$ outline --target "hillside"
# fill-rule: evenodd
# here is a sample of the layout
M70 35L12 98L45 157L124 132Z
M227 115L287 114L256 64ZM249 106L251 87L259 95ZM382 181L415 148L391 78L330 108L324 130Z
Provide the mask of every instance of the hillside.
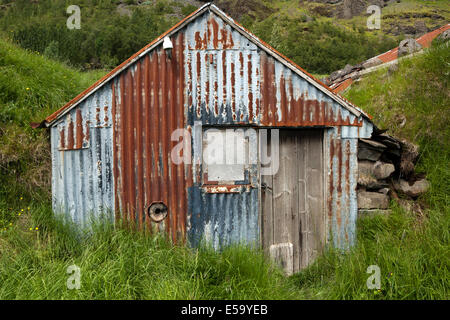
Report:
M422 153L418 168L427 173L432 189L420 199L421 211L407 210L393 201L391 215L360 219L357 246L347 254L330 249L313 266L287 279L264 258L261 252L254 252L244 248L230 248L219 254L205 247L197 252L180 245L173 250L163 239L139 236L124 230L113 230L107 227L99 228L81 240L69 226L53 218L50 208L49 193L50 166L48 137L46 131L30 129L28 122L42 120L43 115L56 109L97 79L104 71L85 73L0 39L0 210L0 299L62 299L260 299L448 299L450 286L449 261L450 220L449 191L450 170L449 131L449 72L450 50L448 46L433 48L424 54L400 63L398 70L382 70L354 85L346 94L348 98L374 116L374 121L382 128L388 128L390 133L410 140L420 145ZM73 263L83 268L83 286L81 290L65 290L66 266ZM378 291L366 290L366 267L373 264L379 265L382 273L382 289ZM398 120L401 115L407 119L403 127Z
M33 130L30 126L30 122L38 121L62 105L97 80L106 71L100 70L82 73L60 62L50 60L37 52L26 51L8 41L0 39L0 206L8 204L10 206L19 204L19 196L25 197L27 202L37 198L49 200L50 162L48 136L45 131Z
M263 40L313 74L321 75L328 74L343 67L348 63L353 65L397 46L400 40L405 37L416 37L443 25L450 20L450 9L446 1L422 1L408 0L394 1L372 0L317 0L313 1L299 0L248 0L244 1L230 0L215 0L214 3ZM65 1L50 1L0 0L0 30L23 47L82 69L113 68L205 2L196 0L153 0L149 1L135 0L81 0L77 2L81 10L81 29L70 30L66 28L67 13ZM382 9L380 30L368 30L366 24L368 16L366 9L369 4L379 4Z

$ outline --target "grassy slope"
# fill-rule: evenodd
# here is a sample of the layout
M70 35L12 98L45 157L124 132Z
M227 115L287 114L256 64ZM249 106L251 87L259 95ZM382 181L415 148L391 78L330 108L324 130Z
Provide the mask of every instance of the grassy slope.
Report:
M366 24L367 16L363 14L346 20L322 16L314 9L318 6L330 7L330 5L311 1L287 0L250 0L246 1L228 0L218 0L214 2L262 39L309 71L321 76L344 67L346 63L355 64L388 50L397 45L401 36L393 36L389 31L396 27L413 26L416 20L424 21L429 28L440 26L450 19L450 12L447 1L422 1L404 0L400 3L394 3L382 9L382 17L381 30L367 30ZM68 14L65 13L67 1L41 1L37 2L4 0L0 2L13 2L17 4L6 10L0 10L0 30L9 34L24 47L63 61L69 61L72 65L86 69L103 67L111 69L182 18L194 10L195 6L186 1L158 0L144 2L140 5L128 6L126 10L135 12L131 17L118 13L119 0L80 0L77 4L81 7L82 25L81 30L69 30L65 27ZM128 0L127 4L138 3L134 0ZM204 2L192 2L198 6Z
M45 131L34 130L29 126L30 121L38 122L82 91L102 75L105 71L82 73L61 63L52 61L40 55L21 49L7 41L0 39L0 200L0 204L6 202L13 205L21 193L29 201L32 197L43 196L48 198L48 186L50 162L48 151L47 135Z
M23 137L18 143L4 134L0 136L0 155L3 160L5 148L22 150L18 161L19 174L11 174L11 167L6 167L7 181L2 174L0 209L2 228L0 236L0 299L10 298L53 299L68 298L167 299L175 298L198 299L266 298L277 299L307 298L356 299L364 298L385 299L416 299L448 298L449 278L449 160L448 96L449 48L441 48L411 60L402 62L398 71L389 76L381 71L355 86L347 93L347 97L374 115L378 125L389 127L393 133L409 138L420 144L424 151L418 168L427 172L432 185L431 191L420 200L429 208L421 216L404 211L394 204L392 216L361 219L358 226L358 244L349 255L330 250L310 268L290 278L285 278L268 265L260 253L241 248L232 248L221 254L205 249L195 252L181 246L173 248L161 239L133 235L125 231L101 230L81 241L69 228L52 219L49 203L20 185L21 177L33 171L34 143L41 143L40 152L48 152L48 143L43 133L27 129L26 124L29 120L38 120L89 84L97 75L79 73L63 65L24 51L8 43L0 41L0 68L9 68L11 75L2 81L9 98L1 97L1 107L16 104L0 123L2 129ZM367 267L375 263L381 268L383 289L379 292L366 289ZM77 264L82 269L82 288L78 290L67 290L65 285L67 280L66 267ZM405 128L397 128L395 119L399 112L408 117ZM48 158L34 160L37 165L48 165ZM71 77L76 86L66 84L66 77ZM20 200L21 191L25 197Z

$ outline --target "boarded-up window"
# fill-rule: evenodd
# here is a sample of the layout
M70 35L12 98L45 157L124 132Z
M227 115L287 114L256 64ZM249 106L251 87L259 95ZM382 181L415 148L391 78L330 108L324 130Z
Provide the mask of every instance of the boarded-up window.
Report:
M246 181L246 170L248 167L248 140L243 129L209 129L204 132L203 141L203 162L206 184L210 183L233 184L237 181Z

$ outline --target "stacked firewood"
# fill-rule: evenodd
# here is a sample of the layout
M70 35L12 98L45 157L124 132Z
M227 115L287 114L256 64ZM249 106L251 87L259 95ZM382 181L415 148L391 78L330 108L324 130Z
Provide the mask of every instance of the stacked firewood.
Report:
M398 199L400 204L408 203L408 201L415 200L429 189L429 184L423 174L417 174L415 171L415 166L419 157L419 147L405 140L400 140L388 135L385 133L375 133L371 139L360 139L358 149L358 206L360 211L368 212L372 211L385 210L389 208L390 198Z

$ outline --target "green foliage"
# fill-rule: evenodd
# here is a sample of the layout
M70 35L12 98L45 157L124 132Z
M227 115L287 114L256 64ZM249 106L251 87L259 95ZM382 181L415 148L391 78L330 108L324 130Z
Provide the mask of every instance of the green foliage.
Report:
M116 9L116 4L106 1L91 2L85 1L78 4L81 9L81 29L67 29L66 22L69 15L65 13L66 7L65 2L46 2L34 4L19 1L5 13L0 22L0 28L10 35L12 39L24 48L42 53L50 53L50 57L66 62L74 66L86 69L99 68L111 68L127 58L150 42L170 27L173 21L165 18L165 14L173 12L171 8L165 1L158 1L155 5L133 8L131 16L119 14Z
M358 242L356 247L352 249L350 253L343 253L337 250L330 249L309 268L291 278L292 282L316 298L327 299L447 299L450 287L449 274L449 215L449 210L443 211L434 209L429 211L429 217L419 222L418 217L393 205L392 212L389 216L380 216L361 218L358 222ZM381 290L370 289L366 288L366 281L370 274L366 273L369 265L376 265L380 267L381 277Z
M59 108L103 75L104 71L82 73L63 64L48 59L41 55L24 50L9 42L0 39L0 199L8 203L8 207L16 206L18 198L22 196L28 200L32 198L36 199L48 198L50 166L49 146L47 133L42 130L35 130L30 127L30 121L40 122L52 112Z
M219 253L208 247L191 249L183 245L174 246L160 236L145 236L124 230L115 230L109 225L97 225L92 232L81 235L75 231L72 225L53 218L51 210L44 205L33 208L26 216L1 234L0 239L0 299L287 299L300 298L299 294L281 273L267 262L262 253L245 247L230 247ZM67 267L74 264L81 268L81 288L77 290L67 290Z
M280 19L277 15L260 22L256 22L248 26L257 36L266 41L276 49L291 59L303 68L311 72L316 73L328 74L343 67L348 63L353 64L359 63L380 53L387 51L396 46L397 41L387 36L371 36L360 30L353 30L349 28L337 27L333 23L325 21L318 21L304 22L303 18L292 18Z
M133 15L120 15L117 9L117 3L110 1L85 1L79 2L81 10L81 29L70 30L65 26L68 15L65 11L67 4L63 2L42 2L31 4L26 1L20 1L14 6L4 12L0 20L0 29L6 32L21 46L67 63L74 66L86 69L99 68L111 68L123 61L165 31L179 19L173 16L176 7L184 17L196 9L194 5L160 0L151 5L132 6L128 7ZM292 17L279 12L272 14L271 3L262 4L256 1L245 3L224 1L219 4L239 15L244 11L241 22L259 37L290 58L300 66L313 73L327 74L343 67L346 63L355 64L394 47L398 42L388 36L373 36L357 28L340 27L328 21L312 19L309 23L305 14ZM254 16L263 18L259 20Z

